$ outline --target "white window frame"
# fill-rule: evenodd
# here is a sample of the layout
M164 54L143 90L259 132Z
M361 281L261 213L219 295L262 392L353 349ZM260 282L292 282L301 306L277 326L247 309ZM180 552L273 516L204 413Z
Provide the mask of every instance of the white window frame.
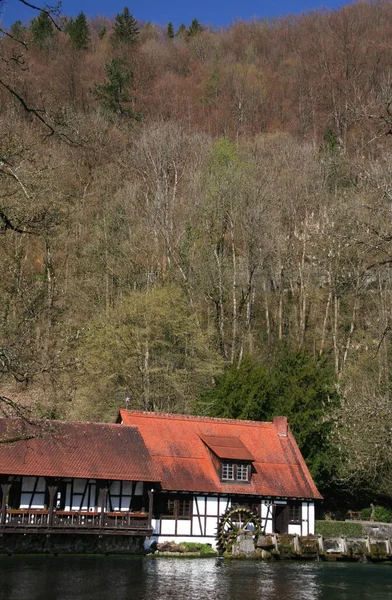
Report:
M222 475L221 479L224 481L234 481L235 479L235 466L233 463L229 463L225 462L226 463L222 463Z
M241 463L237 465L236 472L236 479L239 481L249 481L249 466L250 465Z

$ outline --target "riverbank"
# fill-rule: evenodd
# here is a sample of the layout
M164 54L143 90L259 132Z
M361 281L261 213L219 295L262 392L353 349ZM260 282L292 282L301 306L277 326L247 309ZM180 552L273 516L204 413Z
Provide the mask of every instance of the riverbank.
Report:
M144 537L140 536L84 534L55 534L33 533L26 534L20 533L5 533L0 536L0 555L37 554L71 554L90 555L94 554L131 555L144 555Z
M251 532L244 531L228 545L221 557L229 559L249 559L265 561L297 560L336 562L348 561L365 563L372 562L383 562L392 564L392 545L390 539L372 539L368 537L357 538L312 536L302 537L295 535L282 535L260 536L255 547ZM169 557L176 558L199 558L214 555L214 550L205 544L202 550L195 544L177 544L176 543L157 544L156 550L147 555L151 558Z
M345 561L354 562L392 563L392 544L390 539L385 539L366 537L350 537L338 536L334 537L285 535L260 536L255 547L251 532L244 532L229 544L222 554L227 559L255 559L261 561L303 560L312 561L339 562ZM4 534L0 537L0 554L15 555L26 554L53 555L112 555L141 556L146 555L151 558L209 558L218 556L217 551L207 544L184 543L176 544L172 542L152 546L152 552L146 553L144 549L144 538L139 536L112 536L84 535Z

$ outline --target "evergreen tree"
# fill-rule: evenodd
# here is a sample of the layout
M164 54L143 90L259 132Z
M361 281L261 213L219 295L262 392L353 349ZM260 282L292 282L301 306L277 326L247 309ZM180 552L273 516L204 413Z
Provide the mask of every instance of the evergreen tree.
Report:
M277 415L286 415L297 442L312 474L317 482L323 489L330 484L332 474L335 470L334 451L330 444L332 421L332 410L336 407L337 399L332 365L328 358L315 359L303 350L292 350L285 347L279 353L270 371L272 393L269 416L270 420Z
M172 22L169 22L167 28L167 36L169 39L173 39L175 34L174 33L174 28Z
M26 26L20 20L16 20L10 27L9 31L10 35L16 39L17 40L22 40L24 37L27 30Z
M187 34L187 29L185 25L183 24L181 24L178 29L176 36L179 37L185 37Z
M217 378L215 387L206 390L202 393L200 402L196 408L196 413L205 414L215 417L256 420L265 420L269 413L269 407L270 397L268 368L245 356L239 366L230 366L222 375Z
M199 21L195 18L196 19L193 19L191 24L188 30L188 36L191 37L192 37L203 31L203 29Z
M127 45L132 44L136 42L139 31L136 20L130 13L128 7L125 7L122 13L116 14L113 32L111 37L111 41L114 46Z
M66 27L66 31L70 38L72 44L74 48L81 50L82 49L87 49L90 37L89 32L89 28L85 14L81 11L75 19L71 18L68 22Z
M228 368L222 376L217 379L216 386L203 392L200 403L196 407L196 411L217 417L258 420L272 420L274 416L281 415L287 416L289 424L304 457L318 485L325 490L331 483L332 475L335 471L335 456L331 441L331 413L336 404L333 370L327 360L316 360L305 352L283 348L269 367L261 365L250 358L245 358L238 367L235 365Z
M38 16L33 19L30 26L30 30L32 35L32 43L41 48L45 47L54 36L53 24L47 12L41 11Z
M95 97L100 103L103 112L109 115L116 115L120 117L124 116L135 119L141 117L128 106L123 106L131 102L132 98L131 90L133 81L133 73L126 65L125 61L119 58L115 58L109 63L105 65L105 69L107 76L107 81L102 84L95 84L92 92Z

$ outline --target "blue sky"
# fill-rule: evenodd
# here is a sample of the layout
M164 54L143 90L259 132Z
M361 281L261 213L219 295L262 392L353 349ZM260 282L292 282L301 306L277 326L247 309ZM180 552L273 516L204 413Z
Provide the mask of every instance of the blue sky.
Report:
M126 4L134 16L141 21L151 21L158 24L167 24L170 20L177 26L182 23L189 24L193 18L197 18L201 23L211 25L216 27L228 25L237 19L245 19L271 17L320 9L336 9L348 3L343 0L326 0L322 1L314 0L277 0L273 1L263 0L200 0L193 2L177 0L141 0L137 1L117 0L106 1L102 0L63 0L62 9L64 14L74 15L82 10L86 15L91 16L103 15L112 16L121 11ZM3 24L8 25L18 19L26 21L34 16L34 11L25 7L17 0L0 0ZM38 0L31 0L33 4L42 5ZM56 0L47 0L48 4L53 5Z

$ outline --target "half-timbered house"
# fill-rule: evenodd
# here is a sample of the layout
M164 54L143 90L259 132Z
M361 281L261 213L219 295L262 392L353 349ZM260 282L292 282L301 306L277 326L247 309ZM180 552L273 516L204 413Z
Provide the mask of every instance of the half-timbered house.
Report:
M161 414L121 410L117 420L124 425L137 427L158 472L160 485L153 493L152 525L155 541L193 541L214 543L222 517L230 508L245 507L258 514L264 533L285 533L303 535L313 534L315 530L315 501L321 498L288 425L286 417L276 417L273 422L260 422L177 415Z
M114 424L78 423L51 421L37 421L29 423L15 419L0 419L0 489L1 511L0 530L11 531L39 532L45 529L57 532L113 533L119 531L124 534L146 535L151 533L151 515L148 511L150 489L160 483L157 473L140 433L136 427L120 427Z
M265 533L313 534L315 525L315 501L321 498L284 417L276 417L273 422L257 422L121 410L115 424L47 422L24 423L15 419L0 419L0 439L8 443L0 443L0 532L62 533L121 534L131 536L145 536L148 544L157 541L194 541L215 544L217 533L228 513L240 507L255 515Z

